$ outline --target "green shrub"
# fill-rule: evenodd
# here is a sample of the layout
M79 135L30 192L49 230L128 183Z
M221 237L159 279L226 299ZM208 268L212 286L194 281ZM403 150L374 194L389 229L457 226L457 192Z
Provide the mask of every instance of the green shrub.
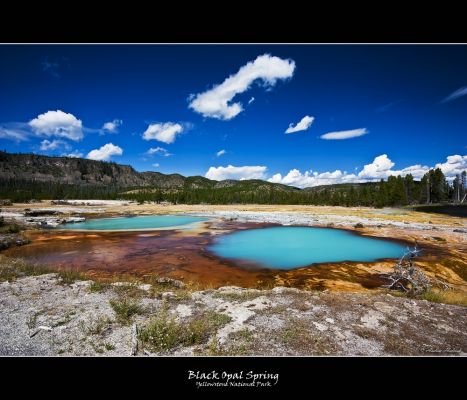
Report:
M223 326L231 320L229 316L211 311L206 312L193 318L186 322L179 322L172 316L170 316L166 308L162 308L150 321L149 324L140 331L139 338L144 345L152 351L158 352L170 350L180 346L189 346L207 343L212 335L216 333L219 328Z
M110 300L110 304L116 315L117 321L123 325L129 325L131 322L133 316L138 314L142 314L143 310L140 304L134 299L129 298L125 297L121 297Z
M58 271L57 272L57 277L59 281L60 284L65 285L69 285L77 281L79 281L86 280L86 276L81 272L75 269L62 269Z

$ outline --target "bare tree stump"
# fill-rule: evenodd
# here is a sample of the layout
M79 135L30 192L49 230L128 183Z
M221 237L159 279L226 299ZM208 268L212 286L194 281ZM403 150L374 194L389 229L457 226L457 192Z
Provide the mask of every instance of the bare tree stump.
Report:
M443 290L449 289L449 285L441 280L435 278L431 279L418 267L414 263L414 258L419 255L421 251L416 244L413 249L408 248L406 253L399 259L398 263L394 266L394 270L389 274L385 274L382 276L390 281L387 285L383 285L383 287L404 292L411 295L420 295L430 290L434 285Z

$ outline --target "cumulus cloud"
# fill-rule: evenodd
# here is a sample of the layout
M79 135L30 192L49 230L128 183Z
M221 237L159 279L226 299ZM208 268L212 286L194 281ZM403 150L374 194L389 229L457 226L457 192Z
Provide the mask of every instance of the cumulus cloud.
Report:
M106 132L111 133L117 133L118 131L119 126L121 126L123 122L124 121L117 119L113 119L115 120L104 123L101 129Z
M52 136L66 138L77 142L83 138L82 121L78 119L72 114L64 112L60 110L50 111L39 115L28 123L34 133L39 136L45 136L50 137Z
M122 155L123 153L123 149L111 143L107 143L98 149L95 149L89 152L87 156L88 159L97 160L101 161L104 160L106 161L110 159L111 156L116 155Z
M418 164L406 167L402 169L392 169L396 165L385 153L376 157L372 163L366 164L360 172L350 174L345 171L337 170L330 172L324 172L320 173L312 170L303 172L297 169L291 169L284 177L279 173L274 174L268 181L275 183L280 183L303 188L324 185L344 183L356 183L378 181L381 179L386 179L391 176L405 176L409 174L419 181L430 168L429 166ZM454 155L448 156L446 162L437 164L433 168L440 168L443 172L448 180L452 180L458 174L467 169L467 155Z
M339 131L327 133L320 136L321 139L330 140L341 140L348 139L361 136L369 133L369 131L365 128L359 128L361 129L356 129L343 131Z
M73 158L82 158L84 154L83 153L78 151L79 150L75 150L72 152L67 154L63 154L63 156Z
M167 157L172 155L174 155L164 148L160 147L154 147L156 148L151 148L145 153L148 155L159 155Z
M297 169L292 169L287 175L283 176L279 173L275 174L268 180L269 182L278 183L304 188L305 187L311 187L339 183L345 183L358 181L358 177L354 174L346 174L345 171L337 170L330 172L319 173L311 170L302 173Z
M385 178L388 176L388 172L396 164L390 160L386 154L381 155L376 157L373 162L364 166L363 170L359 172L358 176L362 178Z
M430 169L428 166L423 166L419 164L410 166L399 170L391 169L394 167L395 163L390 160L386 154L375 157L372 163L365 165L363 169L358 174L358 178L365 180L375 180L386 179L390 176L397 176L399 175L404 176L410 174L416 179L421 179L426 172Z
M40 150L45 151L55 150L61 147L65 149L70 149L71 147L68 143L62 140L57 139L50 141L46 139L42 141L41 140L40 149Z
M306 130L310 127L314 120L314 117L308 116L308 115L304 117L303 117L294 127L292 123L289 124L289 126L285 132L287 134Z
M210 167L205 176L206 178L214 180L218 180L233 179L237 180L256 179L264 179L267 168L266 166L246 166L236 167L232 165L229 165L226 167L221 166L217 167Z
M445 175L449 177L453 177L457 174L461 174L465 170L467 170L467 155L462 156L460 155L453 155L447 157L447 161L444 163L438 163L435 167L441 169Z
M467 95L467 86L465 87L460 88L452 93L440 102L443 103L444 103L452 101L457 99L460 97Z
M285 60L268 54L264 54L249 62L238 70L238 72L226 78L223 82L204 92L190 96L190 100L189 107L196 112L201 114L205 117L214 118L222 120L229 120L233 118L243 111L243 107L241 102L231 103L235 96L246 91L250 88L254 81L260 80L266 88L270 88L274 86L278 79L287 79L292 77L295 69L295 61L288 59Z
M169 122L164 123L158 123L150 124L146 130L143 134L143 140L157 140L169 144L173 143L175 140L177 135L183 132L184 128L181 124L177 123Z
M410 166L398 171L391 171L391 175L398 176L398 175L405 176L409 174L411 174L414 178L415 179L420 180L423 176L430 168L427 166L423 166L419 164L411 166Z
M227 151L223 149L219 151L216 153L216 156L219 157L225 154L226 152Z

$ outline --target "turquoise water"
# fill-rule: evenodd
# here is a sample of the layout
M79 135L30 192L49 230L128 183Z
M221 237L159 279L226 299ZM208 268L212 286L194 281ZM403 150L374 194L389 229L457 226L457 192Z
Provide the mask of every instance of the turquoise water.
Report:
M110 218L93 219L82 222L65 224L59 226L59 229L72 229L95 230L127 230L152 229L184 225L196 222L206 221L207 218L188 216L162 215L157 215L153 216L124 217Z
M363 237L344 230L309 227L272 227L260 229L251 229L221 236L208 248L220 257L236 260L244 260L256 263L264 267L279 269L291 269L317 263L348 261L363 261L370 262L382 258L398 258L404 253L405 247L395 242Z

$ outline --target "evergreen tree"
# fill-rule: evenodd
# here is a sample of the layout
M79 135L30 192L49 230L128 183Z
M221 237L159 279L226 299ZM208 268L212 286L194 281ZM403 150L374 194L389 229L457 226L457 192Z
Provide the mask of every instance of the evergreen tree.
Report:
M413 176L411 174L407 174L404 179L404 181L405 195L407 204L412 204L417 201L419 199L415 197L414 182Z
M460 184L460 201L464 201L464 197L466 196L467 190L467 173L465 170L461 173Z

